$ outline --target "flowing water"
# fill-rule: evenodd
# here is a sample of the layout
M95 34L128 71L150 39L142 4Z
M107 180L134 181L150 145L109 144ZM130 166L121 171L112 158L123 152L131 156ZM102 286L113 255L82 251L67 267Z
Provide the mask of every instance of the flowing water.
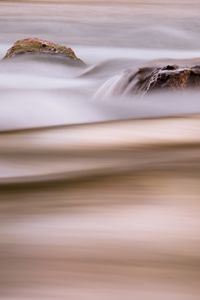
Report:
M200 105L198 93L190 91L184 94L162 94L144 98L118 96L119 84L125 80L123 70L128 69L135 70L142 65L176 63L187 65L200 63L200 24L199 13L200 5L198 0L155 1L151 0L135 1L0 1L0 59L4 56L7 49L18 39L29 37L39 37L70 46L88 66L79 68L69 65L60 59L22 57L16 60L1 62L0 67L0 288L0 300L32 299L109 300L115 299L162 300L169 299L198 300L200 293L199 283L200 277L200 205L199 201L200 189Z

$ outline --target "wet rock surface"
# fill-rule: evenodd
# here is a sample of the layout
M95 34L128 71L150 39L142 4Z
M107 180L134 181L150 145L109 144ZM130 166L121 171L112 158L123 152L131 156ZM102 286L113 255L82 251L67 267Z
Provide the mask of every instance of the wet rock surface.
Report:
M157 61L138 69L126 69L122 72L110 78L99 88L93 98L99 98L103 99L121 96L131 96L135 95L141 97L152 94L160 92L178 92L182 91L184 92L189 90L192 91L200 91L200 66L196 60L194 65L191 64L195 62L191 59L192 60L183 60L181 64L167 64L161 61L159 66Z
M200 89L200 65L196 65L192 67L181 67L177 65L168 65L163 67L147 67L141 68L136 72L134 73L130 71L125 71L126 85L124 85L124 90L121 90L121 94L135 94L144 95L149 94L153 92L160 91L180 91L188 89Z
M72 49L67 47L50 41L44 40L37 38L26 38L28 39L24 39L16 41L13 46L9 49L8 50L3 60L16 57L26 54L32 55L37 54L45 54L49 56L49 55L58 56L65 58L77 64L81 65L85 65L85 64L81 59L77 57L75 53Z

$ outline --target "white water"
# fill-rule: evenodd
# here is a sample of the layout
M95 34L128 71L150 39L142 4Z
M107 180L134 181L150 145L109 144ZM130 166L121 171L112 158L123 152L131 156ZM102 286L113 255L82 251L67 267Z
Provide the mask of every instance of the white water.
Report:
M2 130L51 126L104 121L138 117L138 115L147 117L191 113L196 113L200 112L200 105L198 99L198 95L190 94L191 101L188 103L188 93L184 98L180 95L173 96L173 101L167 100L165 96L161 96L142 100L135 98L120 99L118 96L123 76L123 71L127 68L137 69L137 67L154 59L167 60L178 58L178 51L144 50L120 48L108 48L106 52L104 48L84 47L75 46L74 48L77 53L88 65L85 69L64 65L59 60L53 62L49 61L43 62L32 61L28 59L3 63L0 72L1 105L0 116L0 129ZM198 51L179 51L179 58L194 58L198 56ZM111 95L115 95L114 99Z
M109 88L112 93L112 87L105 86L102 92L98 92L107 80L115 76L119 76L123 70L128 68L135 70L140 66L153 60L164 60L169 63L173 59L196 59L193 63L199 63L200 50L198 7L198 3L193 0L192 4L178 1L172 2L154 2L147 0L143 2L133 1L126 3L107 4L96 1L92 4L84 4L84 2L69 3L65 1L60 4L25 4L2 2L0 13L1 32L0 45L0 57L4 56L6 51L15 40L29 36L35 36L63 43L73 48L78 56L87 63L88 67L81 69L65 65L62 60L31 61L23 58L16 62L5 63L1 65L0 74L1 107L0 114L0 130L15 129L92 122L135 117L139 115L147 116L171 115L184 113L199 112L199 105L196 96L191 96L189 105L186 97L183 106L179 104L181 96L176 98L166 106L165 99L153 99L147 105L139 99L116 99L117 93L113 99L109 95Z

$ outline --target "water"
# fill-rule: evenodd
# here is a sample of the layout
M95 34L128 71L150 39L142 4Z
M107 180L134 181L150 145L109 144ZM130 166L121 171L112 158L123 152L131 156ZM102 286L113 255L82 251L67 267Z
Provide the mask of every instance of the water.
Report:
M117 97L118 81L125 68L136 70L140 65L175 63L186 65L199 63L200 52L199 25L199 1L145 1L104 2L100 1L61 1L56 3L51 1L25 3L0 1L0 57L4 56L7 49L18 39L33 36L51 40L70 46L88 66L81 68L66 64L62 60L45 58L39 59L25 58L1 63L0 70L0 234L0 299L76 299L110 299L158 299L199 300L199 256L200 250L199 227L199 179L200 105L198 93L190 91L184 94L162 94L146 98L132 97Z

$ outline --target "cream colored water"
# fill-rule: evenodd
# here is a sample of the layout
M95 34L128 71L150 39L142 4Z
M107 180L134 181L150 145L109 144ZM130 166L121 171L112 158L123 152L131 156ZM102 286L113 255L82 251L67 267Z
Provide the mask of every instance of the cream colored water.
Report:
M25 61L1 66L0 75L0 107L0 300L48 299L93 300L150 299L199 300L200 260L200 187L199 183L200 173L200 108L198 94L156 96L149 99L111 99L93 98L96 92L107 79L120 73L123 68L135 67L152 59L194 58L200 56L198 34L198 1L170 2L164 1L166 10L158 1L133 2L105 5L96 0L94 5L76 3L62 5L50 4L46 6L4 1L0 5L0 49L1 57L14 40L30 35L39 36L71 45L90 66L85 70L74 69L60 64L29 62Z

